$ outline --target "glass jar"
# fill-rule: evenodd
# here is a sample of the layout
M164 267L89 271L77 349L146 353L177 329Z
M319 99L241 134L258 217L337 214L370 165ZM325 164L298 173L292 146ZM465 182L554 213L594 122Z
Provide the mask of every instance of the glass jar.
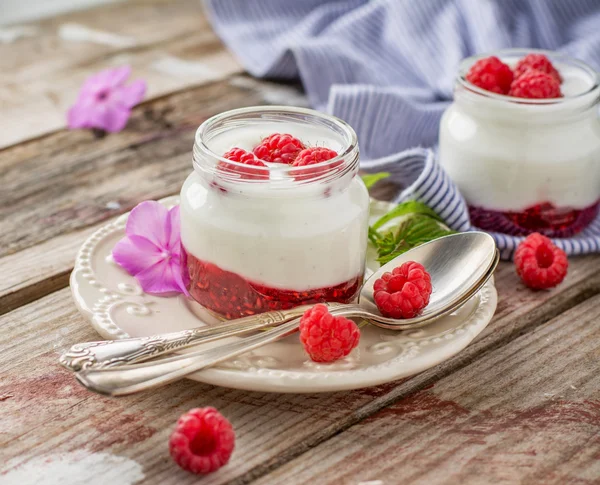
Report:
M181 192L181 237L186 256L184 265L190 279L189 291L193 298L205 307L228 319L320 301L348 302L354 299L363 281L367 240L369 201L367 189L358 174L359 152L356 135L350 126L336 118L308 109L285 107L252 107L225 112L206 121L197 130L193 152L194 172L186 179ZM251 151L264 138L274 133L290 133L308 146L328 147L339 154L335 159L304 167L267 163L267 167L259 169L227 160L221 156L234 147Z
M537 231L552 237L569 237L584 228L597 216L600 196L600 125L598 114L600 95L599 75L583 62L552 52L512 49L493 54L513 68L518 59L532 52L545 54L562 75L562 99L527 99L505 96L486 91L468 82L465 77L471 65L483 56L468 58L461 63L455 87L454 102L443 115L440 126L439 160L445 170L458 186L469 206L472 223L477 227L517 235L524 235Z

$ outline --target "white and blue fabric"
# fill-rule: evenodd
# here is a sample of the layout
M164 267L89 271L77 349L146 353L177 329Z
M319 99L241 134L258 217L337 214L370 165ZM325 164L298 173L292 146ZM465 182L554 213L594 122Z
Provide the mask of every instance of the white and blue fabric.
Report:
M354 128L360 141L362 169L371 172L387 170L402 188L396 200L416 199L426 203L442 216L451 228L461 231L474 229L470 223L467 207L457 188L437 163L432 148L436 145L441 114L451 101L454 80L460 60L471 55L512 47L525 47L558 50L583 60L600 70L600 0L206 0L207 11L217 33L253 76L301 80L312 106L342 118ZM574 237L553 240L570 255L600 251L600 215L586 230ZM491 232L504 258L509 258L522 238Z

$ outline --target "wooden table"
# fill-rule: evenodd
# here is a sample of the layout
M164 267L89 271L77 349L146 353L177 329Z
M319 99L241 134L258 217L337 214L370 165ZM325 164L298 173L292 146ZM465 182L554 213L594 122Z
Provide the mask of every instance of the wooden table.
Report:
M359 391L312 395L280 395L239 391L183 381L152 392L119 399L106 398L85 391L58 363L58 355L73 343L98 338L74 307L67 282L77 248L95 228L141 201L176 193L190 169L194 129L207 117L230 108L269 103L306 103L296 87L258 81L247 76L210 29L197 0L119 3L31 24L25 29L12 29L14 41L0 46L0 315L0 484L46 483L173 484L199 483L322 484L478 484L483 483L600 484L600 257L572 258L568 279L554 291L532 292L519 283L511 264L502 263L496 277L500 303L493 321L472 345L454 358L415 377ZM88 131L65 131L65 113L81 82L90 74L108 66L129 63L137 76L147 79L150 88L147 100L136 108L125 132L100 138ZM200 479L179 469L168 456L167 440L179 415L195 406L215 406L232 421L237 434L236 449L229 465L214 474Z

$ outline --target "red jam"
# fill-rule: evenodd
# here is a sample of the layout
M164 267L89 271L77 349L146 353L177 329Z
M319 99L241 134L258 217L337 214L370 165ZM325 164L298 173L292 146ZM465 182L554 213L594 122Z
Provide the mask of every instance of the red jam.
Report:
M556 208L553 204L546 202L530 207L521 212L502 212L489 210L478 207L469 207L471 221L474 226L482 229L501 232L509 235L523 236L534 232L538 232L549 237L570 237L585 229L598 215L600 201L590 206L580 210Z
M187 270L189 274L189 291L192 297L203 306L229 319L233 319L273 310L289 309L299 305L315 303L326 301L348 303L354 298L362 282L362 275L335 286L304 291L299 291L273 288L252 282L235 273L226 271L211 263L202 261L187 252Z

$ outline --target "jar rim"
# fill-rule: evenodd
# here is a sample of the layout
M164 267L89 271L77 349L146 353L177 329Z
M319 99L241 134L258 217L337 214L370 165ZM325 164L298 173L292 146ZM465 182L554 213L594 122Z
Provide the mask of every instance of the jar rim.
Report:
M476 94L484 96L489 99L497 100L501 102L521 105L536 106L549 106L564 105L568 103L582 100L589 97L595 102L600 99L600 73L596 72L591 66L580 60L559 52L541 49L517 48L510 48L479 54L464 59L460 62L457 78L457 83L467 90ZM540 99L521 98L495 93L479 87L473 84L466 79L466 75L471 66L479 60L490 56L503 57L519 57L534 53L546 55L553 63L559 61L576 67L589 76L592 85L585 91L574 95L564 96L560 98Z
M337 117L306 108L274 105L254 106L229 110L211 117L204 121L196 131L194 147L194 166L198 168L198 156L203 156L215 160L215 165L220 162L239 167L248 167L245 164L229 160L222 155L211 150L206 141L207 135L215 126L224 121L253 114L268 121L275 121L287 116L299 116L305 120L313 119L319 121L325 127L329 125L337 128L339 134L343 135L343 148L336 157L319 163L299 167L285 166L269 166L259 169L271 173L288 174L298 177L303 183L326 180L332 177L310 177L309 174L318 173L325 175L331 175L329 170L318 170L328 166L334 167L339 166L350 158L353 162L349 168L353 170L358 167L358 142L356 133L350 125ZM256 180L240 178L234 181L256 183ZM344 169L342 174L348 172Z

